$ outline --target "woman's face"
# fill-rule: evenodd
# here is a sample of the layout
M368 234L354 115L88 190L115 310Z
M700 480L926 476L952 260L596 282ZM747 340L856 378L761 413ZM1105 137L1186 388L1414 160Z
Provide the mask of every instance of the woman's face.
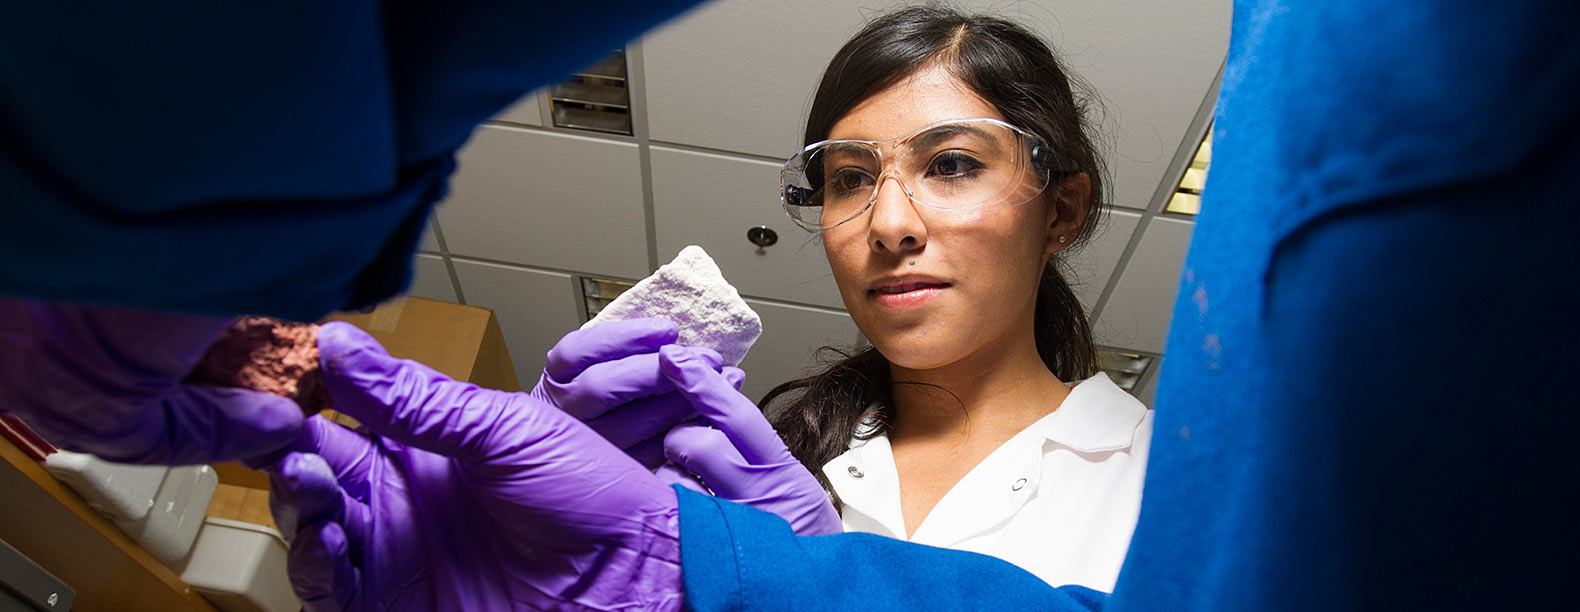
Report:
M1047 255L1061 247L1057 232L1070 233L1069 223L1060 223L1048 201L1052 188L1026 205L975 211L944 211L913 204L895 180L889 178L879 185L874 205L864 215L822 233L826 254L847 309L862 332L891 363L902 368L923 370L943 367L1031 340L1036 291ZM828 139L888 140L944 120L977 117L1005 120L1001 113L941 67L927 68L863 101L833 125Z

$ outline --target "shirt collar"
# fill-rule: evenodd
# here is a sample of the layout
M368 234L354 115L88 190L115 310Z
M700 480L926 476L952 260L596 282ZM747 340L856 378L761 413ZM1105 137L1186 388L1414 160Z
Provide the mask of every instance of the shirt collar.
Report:
M1081 452L1104 452L1127 448L1132 445L1137 427L1146 415L1147 409L1141 402L1114 384L1105 373L1099 373L1073 387L1070 394L1056 410L1034 424L1047 439Z

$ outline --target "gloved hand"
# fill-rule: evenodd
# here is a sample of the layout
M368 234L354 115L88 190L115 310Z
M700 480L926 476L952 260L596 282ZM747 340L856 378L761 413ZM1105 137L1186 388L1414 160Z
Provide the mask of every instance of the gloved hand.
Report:
M548 353L545 369L531 396L560 408L580 420L651 470L663 464L663 437L671 428L697 416L687 399L674 392L674 384L658 373L658 351L661 346L674 343L679 335L675 323L658 317L606 322L567 334ZM724 359L714 351L702 349L704 358L713 369L719 369ZM738 368L724 368L726 375L739 383L745 376Z
M714 495L776 514L788 522L798 535L822 535L843 532L842 524L824 489L801 463L795 459L758 407L737 390L738 386L716 371L695 351L672 345L659 349L660 371L713 427L688 423L672 429L663 440L667 457L681 468L666 466L659 470L660 479L699 490L685 470L697 475Z
M331 322L320 329L319 342L324 381L339 410L355 418L377 436L365 436L317 418L309 419L296 449L272 468L272 504L278 526L292 539L288 570L305 610L679 610L682 601L677 497L674 491L582 423L532 394L493 391L451 380L419 363L391 358L375 340L353 326ZM595 373L590 366L572 381Z
M245 458L285 446L294 438L303 421L299 407L289 399L265 393L182 382L210 344L217 340L234 319L119 308L84 306L0 297L0 411L19 417L55 446L123 463L194 464Z

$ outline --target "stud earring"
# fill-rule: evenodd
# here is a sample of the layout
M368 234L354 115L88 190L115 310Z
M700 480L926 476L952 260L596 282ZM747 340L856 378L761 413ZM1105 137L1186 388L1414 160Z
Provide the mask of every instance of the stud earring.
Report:
M1060 244L1064 244L1067 240L1068 239L1064 236L1062 235L1058 237L1058 241Z

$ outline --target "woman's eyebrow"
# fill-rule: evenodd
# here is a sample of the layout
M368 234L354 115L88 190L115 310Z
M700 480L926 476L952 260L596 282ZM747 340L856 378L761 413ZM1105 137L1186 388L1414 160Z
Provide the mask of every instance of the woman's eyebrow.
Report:
M825 155L850 154L869 154L871 151L865 143L867 141L850 141L846 142L838 141L834 141L825 146Z
M927 148L941 141L964 135L976 136L990 143L993 139L986 131L977 126L965 124L941 126L918 134L910 140L910 148Z

